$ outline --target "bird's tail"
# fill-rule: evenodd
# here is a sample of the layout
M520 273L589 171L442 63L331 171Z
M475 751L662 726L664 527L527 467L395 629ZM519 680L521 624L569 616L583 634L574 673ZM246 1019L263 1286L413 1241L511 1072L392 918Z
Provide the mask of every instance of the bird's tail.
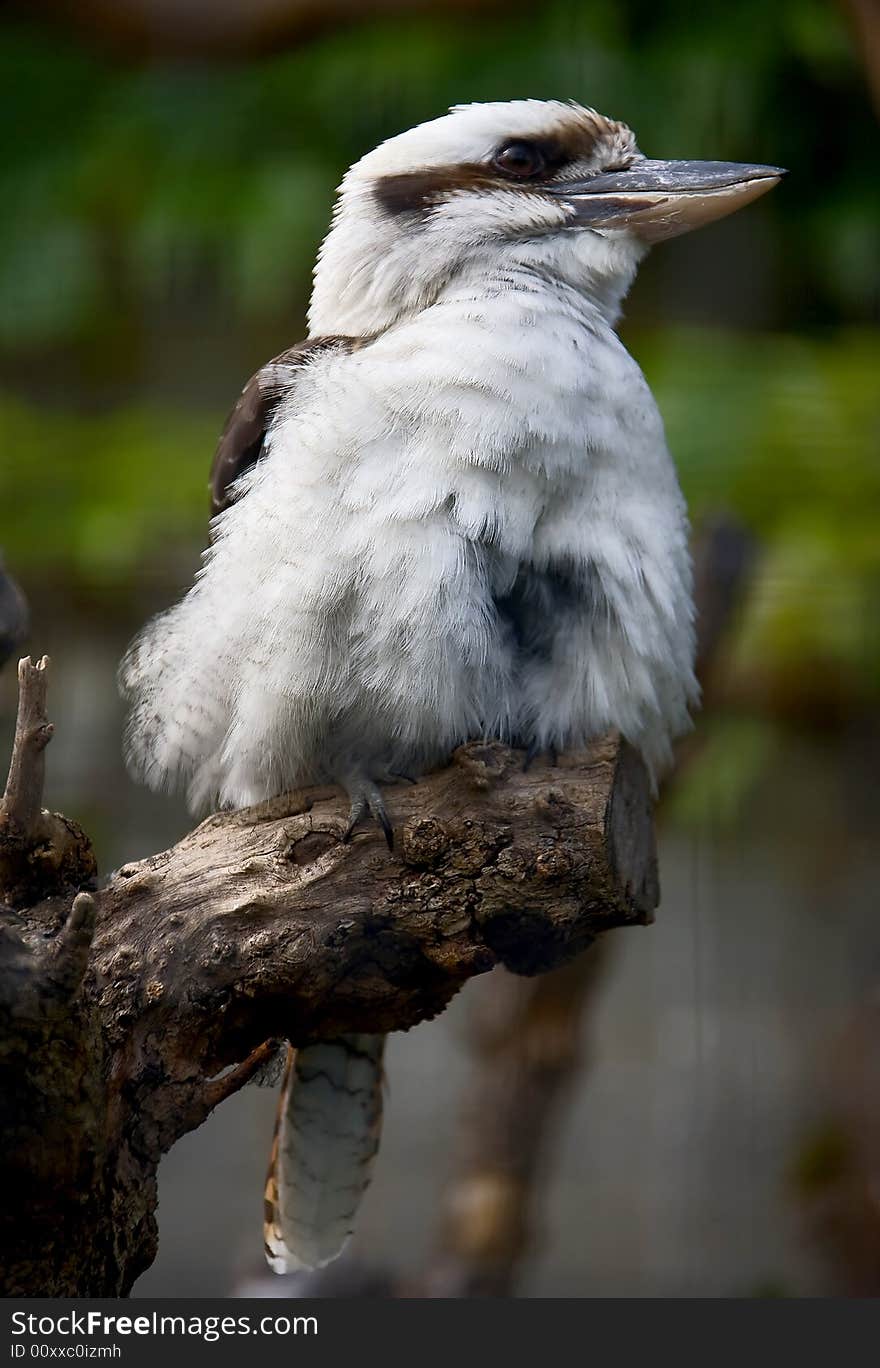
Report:
M384 1034L351 1034L288 1052L265 1191L264 1239L267 1261L277 1274L321 1267L339 1255L352 1232L356 1213L369 1182L381 1132Z

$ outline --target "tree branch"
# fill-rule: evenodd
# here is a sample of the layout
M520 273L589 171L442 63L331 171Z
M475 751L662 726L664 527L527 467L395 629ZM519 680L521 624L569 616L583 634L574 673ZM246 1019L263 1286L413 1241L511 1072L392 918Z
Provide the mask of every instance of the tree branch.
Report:
M38 900L43 891L82 887L94 878L96 867L90 843L78 825L61 815L48 813L42 807L45 772L45 750L55 729L45 714L49 661L45 655L35 665L29 656L21 659L18 666L19 696L16 729L5 791L0 803L0 894L11 906L26 906Z
M474 743L457 751L450 766L415 785L388 790L388 805L396 820L397 853L390 855L379 832L366 828L345 845L346 808L337 790L315 789L209 818L170 850L120 868L101 889L79 892L93 882L94 862L82 832L71 856L71 822L41 813L41 773L32 769L24 808L36 846L16 826L0 865L0 891L7 905L0 931L11 949L0 970L0 1009L8 1026L0 1045L13 1078L6 1192L17 1194L0 1216L16 1252L8 1262L12 1291L75 1295L124 1292L155 1254L155 1173L161 1155L261 1066L278 1038L300 1043L345 1032L402 1030L441 1011L466 980L501 963L521 974L534 974L566 962L605 929L648 921L658 898L648 783L639 758L614 735L552 766L523 769L522 755L496 743ZM22 669L23 690L31 690L11 772L26 774L34 729L45 721L45 671ZM46 1119L63 1153L51 1161ZM53 1200L46 1203L45 1174L52 1174ZM77 1180L64 1186L74 1155Z
M21 660L18 667L19 695L15 737L4 797L0 803L0 820L21 839L33 842L41 812L45 770L44 751L55 729L46 716L46 705L48 657L44 657L34 665L29 656Z

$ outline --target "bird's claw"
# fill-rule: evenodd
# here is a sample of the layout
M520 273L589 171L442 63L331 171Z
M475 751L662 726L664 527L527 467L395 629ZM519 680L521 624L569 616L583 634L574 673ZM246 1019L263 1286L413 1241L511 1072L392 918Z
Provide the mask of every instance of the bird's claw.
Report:
M394 850L394 837L393 828L382 796L376 784L371 782L363 782L349 789L351 804L348 824L342 839L343 843L349 843L358 824L364 817L371 816L381 828L390 851Z

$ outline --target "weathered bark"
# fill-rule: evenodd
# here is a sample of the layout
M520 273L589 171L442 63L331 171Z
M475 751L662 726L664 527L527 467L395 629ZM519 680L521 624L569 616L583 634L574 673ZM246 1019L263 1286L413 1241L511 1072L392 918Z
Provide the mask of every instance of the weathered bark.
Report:
M46 716L47 657L43 657L35 666L27 656L19 664L19 704L13 748L4 796L0 802L0 899L16 907L38 902L44 893L81 887L95 877L96 867L90 844L77 824L62 816L42 810L45 761L44 752L54 731Z
M96 889L91 848L72 823L39 810L28 837L10 816L10 794L0 808L0 935L4 950L0 979L3 1069L4 1199L0 1222L6 1295L123 1295L156 1254L156 1170L162 1154L253 1074L280 1038L299 1043L344 1032L401 1030L440 1012L465 980L500 963L529 975L569 960L603 930L649 920L658 896L648 784L639 759L613 735L582 753L524 772L521 755L495 743L463 746L448 768L387 796L396 820L397 852L389 856L380 833L367 829L343 845L347 809L340 795L329 789L287 795L249 810L212 816L170 850L122 868ZM40 697L46 676L24 665L17 751L46 723ZM23 751L13 763L13 772L34 771Z

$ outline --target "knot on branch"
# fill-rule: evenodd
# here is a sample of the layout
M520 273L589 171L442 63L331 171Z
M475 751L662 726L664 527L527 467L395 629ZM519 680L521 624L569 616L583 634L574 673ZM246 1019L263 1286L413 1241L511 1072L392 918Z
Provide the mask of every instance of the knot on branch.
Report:
M7 907L0 909L0 1012L19 1025L40 1025L66 1014L82 983L86 971L96 922L97 903L89 893L79 893L54 937L36 929Z

